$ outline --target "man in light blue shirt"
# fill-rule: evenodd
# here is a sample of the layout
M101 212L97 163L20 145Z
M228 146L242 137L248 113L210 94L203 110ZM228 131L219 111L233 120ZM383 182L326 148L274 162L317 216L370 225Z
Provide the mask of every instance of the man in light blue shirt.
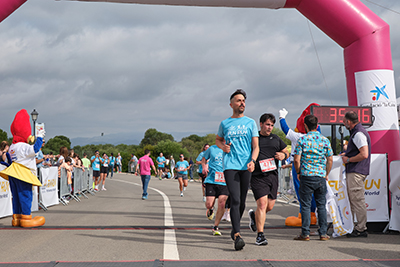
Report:
M246 245L240 234L240 221L245 209L245 204L251 176L251 172L254 172L255 162L259 154L258 137L258 129L256 123L253 119L244 116L246 94L243 90L239 89L230 96L230 105L233 111L233 115L229 118L221 122L216 138L216 145L223 150L223 166L225 179L230 195L231 207L230 214L232 227L231 238L235 241L234 250L241 250Z
M218 209L215 215L215 220L214 225L212 231L214 235L222 235L218 228L220 222L225 211L225 204L227 199L229 195L229 192L226 186L223 170L222 163L223 151L215 145L213 145L203 152L202 164L203 166L202 170L204 175L206 176L204 183L205 184L207 216L211 221L214 216L214 209L215 199L218 198Z
M160 153L156 160L157 161L158 169L157 176L158 174L160 181L162 178L161 176L165 165L164 165L166 161L166 159L163 155L163 153Z

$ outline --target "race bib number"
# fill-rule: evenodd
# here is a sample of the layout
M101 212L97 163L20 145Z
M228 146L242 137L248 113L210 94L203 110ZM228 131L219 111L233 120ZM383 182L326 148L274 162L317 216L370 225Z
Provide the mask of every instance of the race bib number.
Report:
M224 173L222 172L216 172L215 175L215 182L218 182L225 183Z
M102 165L105 167L108 167L108 163L106 163Z
M100 168L100 165L99 164L95 164L95 168L98 169Z
M260 167L262 172L267 172L272 171L277 169L274 158L269 158L271 159L266 159L259 162L260 163Z
M177 169L181 172L184 172L185 171L185 167L182 166Z

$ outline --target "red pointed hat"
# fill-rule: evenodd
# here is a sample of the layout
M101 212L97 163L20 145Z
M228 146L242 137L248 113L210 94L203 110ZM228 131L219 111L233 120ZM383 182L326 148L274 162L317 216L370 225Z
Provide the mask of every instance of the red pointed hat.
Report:
M13 143L25 142L26 144L28 141L28 139L31 135L31 130L32 132L30 121L30 117L28 113L25 109L21 109L15 116L10 128L13 136Z
M306 132L304 124L304 119L307 115L311 114L311 110L310 112L311 106L320 106L319 104L315 103L311 103L302 113L300 117L297 120L296 129L297 127L298 132L305 134Z

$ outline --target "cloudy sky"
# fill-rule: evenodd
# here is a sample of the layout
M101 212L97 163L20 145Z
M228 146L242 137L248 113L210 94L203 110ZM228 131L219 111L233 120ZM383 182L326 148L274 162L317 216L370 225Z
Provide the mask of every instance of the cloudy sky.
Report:
M347 99L342 48L334 42L294 9L282 9L278 10L225 8L186 7L42 0L29 0L0 24L0 93L1 105L0 128L10 133L9 128L16 112L24 107L29 113L35 108L39 113L38 121L46 124L47 139L61 134L73 139L99 137L102 132L106 141L111 137L114 143L127 140L140 141L148 128L153 128L173 135L176 141L191 134L203 135L216 132L220 121L230 116L229 95L238 88L243 88L248 94L246 115L257 120L262 113L270 112L278 116L278 110L284 107L290 112L287 119L290 126L294 126L301 111L312 101L324 105L347 105ZM400 97L400 0L360 0L391 26L392 51L397 97ZM319 64L312 38L314 38L322 69Z

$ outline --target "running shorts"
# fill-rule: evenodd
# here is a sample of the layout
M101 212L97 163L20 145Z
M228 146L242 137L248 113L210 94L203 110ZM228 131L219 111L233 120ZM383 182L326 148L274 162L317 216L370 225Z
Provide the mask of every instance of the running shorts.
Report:
M278 184L278 176L271 174L272 175L264 176L253 176L252 175L250 184L252 189L255 200L257 200L262 197L264 196L268 196L268 198L274 200L277 198Z
M207 183L205 185L205 193L207 197L213 197L218 198L219 196L224 195L229 196L229 192L227 186L215 184L211 184Z

